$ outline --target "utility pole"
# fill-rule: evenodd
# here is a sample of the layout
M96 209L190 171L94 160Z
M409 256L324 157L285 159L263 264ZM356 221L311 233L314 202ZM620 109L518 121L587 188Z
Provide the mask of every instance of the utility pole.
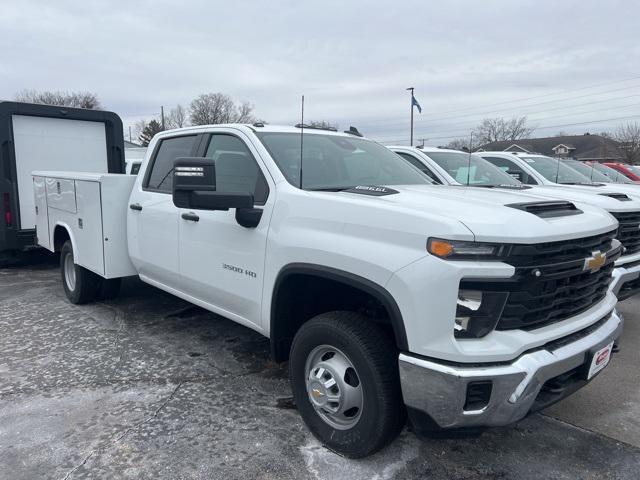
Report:
M132 142L132 131L131 126L128 127L129 131L129 142Z
M161 119L162 129L164 132L165 128L165 121L164 108L165 107L161 106Z
M410 113L410 119L411 117L410 126L410 146L413 146L414 121L414 110L413 105L414 91L414 87L410 87L405 90L410 91L411 96L410 107L411 112Z

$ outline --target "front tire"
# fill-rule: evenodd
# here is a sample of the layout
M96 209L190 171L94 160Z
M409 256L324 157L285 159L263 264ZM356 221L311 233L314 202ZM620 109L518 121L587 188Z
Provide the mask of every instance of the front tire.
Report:
M398 370L397 351L389 335L378 325L358 313L338 311L318 315L303 325L294 338L290 358L290 381L296 404L303 419L313 434L327 447L347 457L360 458L376 452L391 442L400 432L406 421L406 413L402 400Z
M94 273L76 264L74 260L73 248L70 240L67 240L62 247L60 255L60 264L62 280L66 296L72 304L81 304L89 302L95 299L100 283L100 277Z

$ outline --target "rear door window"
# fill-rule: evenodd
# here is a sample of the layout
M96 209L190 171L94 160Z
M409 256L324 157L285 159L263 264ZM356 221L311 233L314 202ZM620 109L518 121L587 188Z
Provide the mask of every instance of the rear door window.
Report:
M163 193L172 193L173 171L173 166L176 159L182 157L188 157L193 155L197 136L194 135L183 136L163 139L157 147L149 175L147 177L145 187L146 189Z

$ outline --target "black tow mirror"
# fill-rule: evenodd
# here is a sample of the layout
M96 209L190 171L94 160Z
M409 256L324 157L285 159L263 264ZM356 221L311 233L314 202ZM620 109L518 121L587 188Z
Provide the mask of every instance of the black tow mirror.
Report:
M191 205L192 197L194 192L214 192L216 187L215 162L208 158L198 158L200 157L191 158L185 157L176 159L174 163L173 176L173 202L176 207L183 208L196 208Z
M212 159L196 157L177 158L174 163L173 182L173 202L176 207L197 210L223 210L236 209L236 219L240 225L249 228L256 227L262 215L262 209L254 209L254 199L253 194L246 192L222 192L216 191L216 172L215 163Z
M522 182L523 178L522 172L510 170L507 170L506 174L507 173L514 178L519 181Z

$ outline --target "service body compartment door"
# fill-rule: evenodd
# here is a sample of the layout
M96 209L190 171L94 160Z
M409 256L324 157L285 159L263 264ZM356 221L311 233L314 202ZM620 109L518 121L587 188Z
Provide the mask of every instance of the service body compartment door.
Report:
M77 209L76 204L75 182L73 179L55 178L46 178L46 184L47 202L49 207L65 211L71 213L76 213Z
M43 177L37 176L33 178L34 197L35 201L36 225L37 243L41 246L49 250L53 250L50 238L48 215L45 178Z
M75 180L75 186L77 201L77 215L72 216L72 221L75 221L74 230L76 248L74 252L75 262L80 265L100 275L104 275L104 261L103 244L101 198L100 183L92 181L81 181Z

